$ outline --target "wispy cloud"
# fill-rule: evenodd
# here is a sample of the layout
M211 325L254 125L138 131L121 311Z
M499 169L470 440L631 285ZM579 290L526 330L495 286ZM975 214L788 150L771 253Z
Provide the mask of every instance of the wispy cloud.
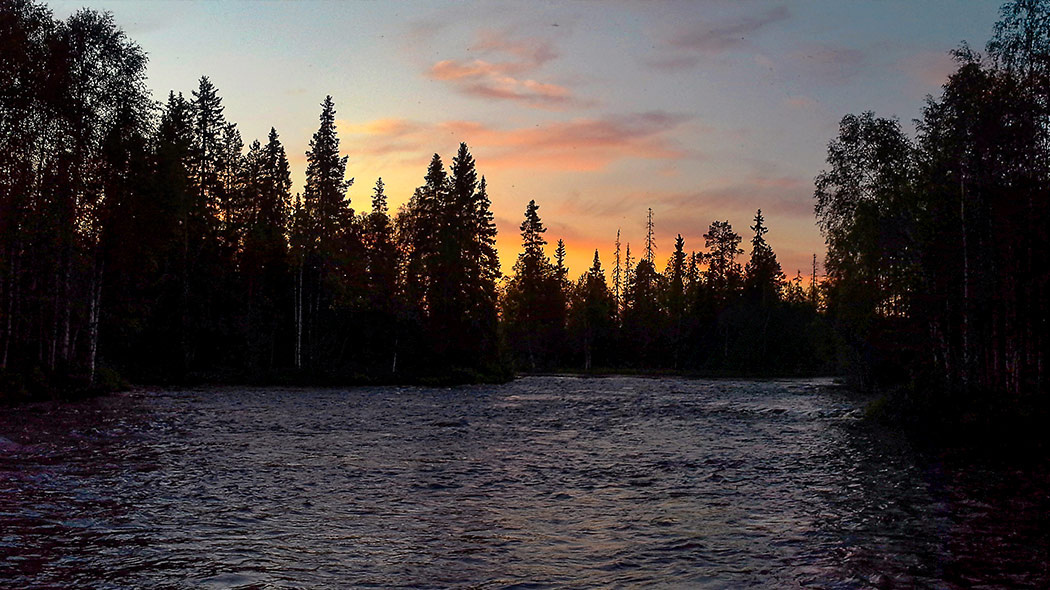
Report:
M668 40L671 47L705 53L720 53L739 47L750 37L769 25L785 20L790 16L790 12L784 5L770 8L760 13L743 15L720 22L707 22L697 23L690 27L679 31Z
M478 33L478 39L468 50L485 54L506 53L515 56L522 63L537 67L557 58L559 54L550 41L531 37L520 39L512 39L506 31L483 30Z
M466 62L451 60L443 60L433 65L429 72L430 78L453 83L459 91L465 94L482 98L515 100L531 106L546 108L560 108L579 102L568 88L556 84L540 82L532 79L518 79L511 74L527 69L520 63L492 63L481 60Z
M741 14L717 21L703 20L681 25L664 38L662 53L648 60L649 66L669 70L677 70L691 68L699 64L703 57L718 55L747 46L752 38L771 25L788 19L792 15L786 6L778 5L756 12Z
M645 159L670 160L682 158L688 154L676 144L674 133L690 119L686 116L657 111L652 112L594 118L581 118L526 127L502 128L471 121L450 121L431 125L398 119L385 119L359 124L342 124L339 129L361 136L357 141L358 151L365 155L383 155L399 152L411 155L428 152L437 141L445 142L450 135L471 145L482 169L537 169L561 171L592 171L601 170L621 159Z
M574 106L585 106L593 103L576 97L572 91L564 85L535 79L529 75L557 57L558 53L550 41L531 37L514 38L505 32L484 30L479 32L477 41L467 50L482 57L468 60L458 59L446 59L434 63L427 72L428 77L451 84L458 91L467 95L487 99L515 101L531 107L558 110Z
M806 79L826 85L842 84L851 80L867 66L869 62L867 54L859 49L829 44L809 44L790 53L787 57L787 69L795 72Z

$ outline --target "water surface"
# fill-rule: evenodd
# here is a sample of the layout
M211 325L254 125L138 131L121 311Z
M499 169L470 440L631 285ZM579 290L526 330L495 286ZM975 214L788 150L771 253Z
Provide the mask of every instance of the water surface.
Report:
M496 387L320 389L226 388L137 392L60 406L43 404L4 410L0 420L0 452L0 588L576 588L580 587L787 588L1050 588L1050 479L1046 463L978 460L958 454L917 450L900 437L858 422L860 402L820 381L713 381L676 379L533 377Z

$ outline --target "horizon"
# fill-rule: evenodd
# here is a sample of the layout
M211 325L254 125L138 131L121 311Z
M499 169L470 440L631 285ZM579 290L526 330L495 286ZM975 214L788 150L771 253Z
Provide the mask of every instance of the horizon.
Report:
M528 201L535 198L547 232L548 256L564 238L570 278L589 269L596 248L608 276L617 232L638 251L644 240L647 208L654 209L657 269L662 269L678 233L685 239L687 252L704 250L702 237L712 220L728 220L746 240L756 209L764 211L771 243L788 278L800 269L808 276L813 253L823 262L824 244L812 212L813 177L824 167L826 148L844 114L868 111L899 118L908 132L921 113L922 96L937 93L954 66L948 52L964 42L979 48L991 34L1000 2L955 4L890 2L840 5L834 2L780 3L617 3L614 10L596 11L592 4L495 4L363 3L125 2L72 0L47 3L60 20L82 7L111 11L117 24L149 55L148 80L154 99L162 102L170 90L189 97L203 75L217 87L228 120L237 124L246 146L275 126L292 162L293 192L302 191L307 146L326 94L335 100L342 154L350 157L346 176L356 179L347 194L355 211L366 210L376 178L383 177L393 212L419 185L434 152L448 164L460 141L467 143L489 185L503 273L508 276L521 248L518 228Z

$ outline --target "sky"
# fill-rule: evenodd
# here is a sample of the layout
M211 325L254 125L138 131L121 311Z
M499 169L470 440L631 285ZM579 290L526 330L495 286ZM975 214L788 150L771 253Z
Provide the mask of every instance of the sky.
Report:
M85 7L113 12L116 23L149 54L149 84L158 102L174 90L188 96L207 75L222 99L227 119L237 124L246 144L277 128L293 167L294 192L302 189L309 140L318 127L321 101L330 94L335 102L342 152L349 157L347 176L355 179L347 195L356 211L368 210L376 178L382 177L393 209L408 200L435 152L449 165L460 142L466 142L488 184L504 272L509 274L520 248L519 226L530 198L537 201L552 255L558 238L565 239L570 278L588 269L597 248L608 275L618 228L636 259L643 248L648 207L653 209L659 271L672 253L675 235L682 234L687 252L704 250L703 235L713 220L728 220L748 247L755 211L761 208L770 232L766 236L789 278L799 269L808 274L814 252L823 261L824 243L813 217L813 178L823 169L828 145L843 115L871 110L882 116L897 116L911 133L928 94L936 95L954 66L948 52L963 42L982 49L998 16L999 1L850 0L773 2L743 0L502 2L260 1L190 1L73 0L48 2L59 19Z

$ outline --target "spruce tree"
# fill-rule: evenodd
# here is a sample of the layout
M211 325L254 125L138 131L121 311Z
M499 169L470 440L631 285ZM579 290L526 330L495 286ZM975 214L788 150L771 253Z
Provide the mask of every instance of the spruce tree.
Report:
M754 225L750 228L755 232L751 242L752 246L751 256L745 268L745 291L750 301L763 305L770 305L779 300L784 279L784 275L773 251L765 239L765 235L768 231L764 224L764 218L759 208L754 218Z
M582 353L584 370L590 371L595 365L595 359L608 362L608 351L615 326L614 299L609 290L597 249L590 269L579 278L572 291L571 306L568 321L569 340L573 342Z
M704 234L705 244L709 251L706 257L708 261L708 269L706 273L707 282L711 289L712 293L720 305L724 305L731 301L738 291L742 282L742 274L740 265L735 258L744 251L738 247L742 238L733 231L731 224L727 221L713 221L710 226L708 232Z
M557 271L543 250L547 243L543 236L546 230L538 214L539 206L532 199L528 205L520 227L523 251L519 255L514 267L514 276L507 285L504 309L511 341L519 358L533 369L548 363L557 344L556 339L561 329L564 316L564 307Z
M344 337L340 331L350 329L345 324L345 314L335 309L353 305L354 287L361 279L360 272L354 265L354 240L353 213L345 194L354 179L346 179L347 156L340 156L338 138L335 127L335 108L331 96L327 96L321 104L320 123L310 142L307 157L306 182L303 194L303 208L307 224L304 237L306 246L302 292L303 358L308 366L320 363L323 357L326 366L341 361L346 350L336 344Z

